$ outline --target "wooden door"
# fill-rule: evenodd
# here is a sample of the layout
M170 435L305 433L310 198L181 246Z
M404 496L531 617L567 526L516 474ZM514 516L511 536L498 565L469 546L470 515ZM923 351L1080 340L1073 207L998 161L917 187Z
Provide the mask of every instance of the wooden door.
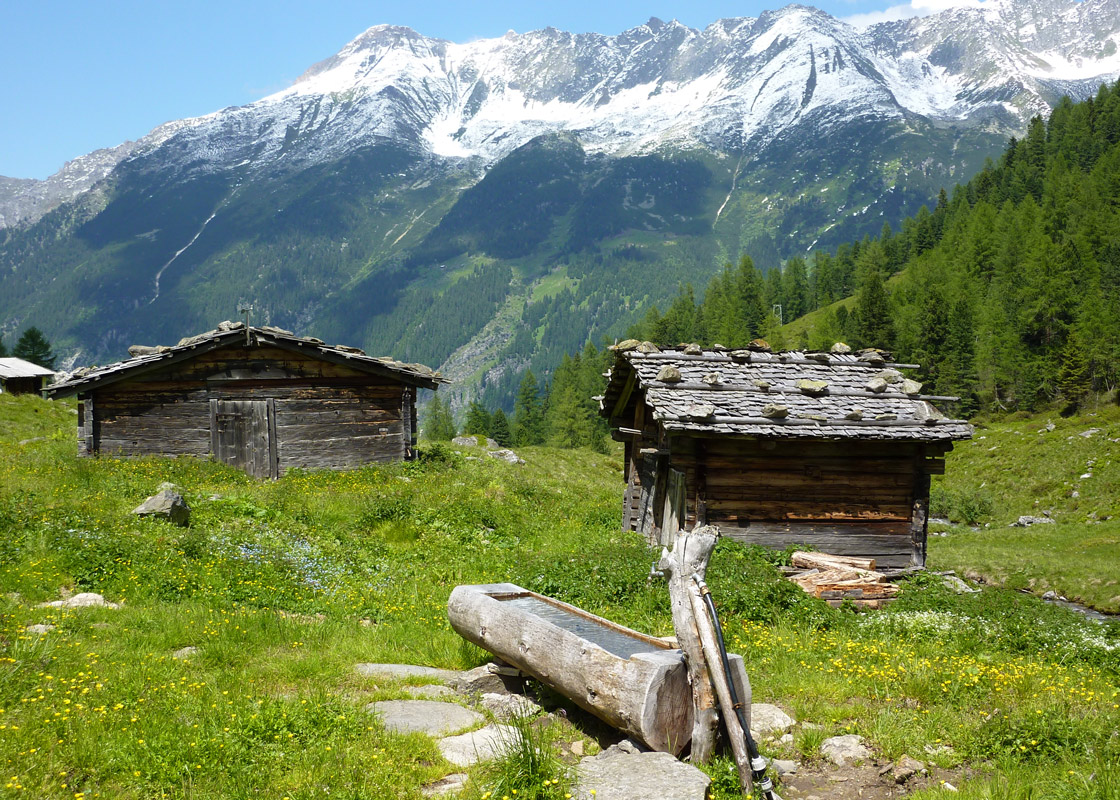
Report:
M211 425L211 446L214 457L221 462L243 469L250 475L260 478L277 478L278 468L275 431L274 400L222 400L212 399L210 403Z

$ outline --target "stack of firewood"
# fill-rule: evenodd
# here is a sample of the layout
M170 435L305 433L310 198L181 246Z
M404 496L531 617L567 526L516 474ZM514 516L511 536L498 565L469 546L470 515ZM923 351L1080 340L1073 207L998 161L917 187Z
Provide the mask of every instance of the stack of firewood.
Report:
M874 609L881 608L899 593L898 586L889 582L883 573L875 571L875 559L838 556L824 553L797 551L792 554L791 564L800 570L788 578L813 596L826 600L832 607L838 607L846 600L861 608Z

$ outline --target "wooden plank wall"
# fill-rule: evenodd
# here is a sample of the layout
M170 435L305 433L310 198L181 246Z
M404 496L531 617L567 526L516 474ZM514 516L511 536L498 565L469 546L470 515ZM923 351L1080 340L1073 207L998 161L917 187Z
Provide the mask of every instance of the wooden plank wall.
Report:
M352 468L368 463L403 459L410 453L412 420L404 415L404 384L339 365L273 348L224 348L95 392L85 406L93 434L94 450L106 454L135 455L165 454L206 456L211 454L210 400L274 400L269 432L275 438L279 475L292 468Z
M809 544L823 551L840 554L873 556L886 566L901 566L924 559L925 519L920 519L920 532L912 524L912 517L928 498L928 472L939 472L939 462L928 458L920 444L889 442L785 442L679 437L672 440L672 466L685 472L687 488L687 526L695 525L698 499L705 510L706 520L734 539L781 549L793 544ZM924 489L927 497L915 497Z

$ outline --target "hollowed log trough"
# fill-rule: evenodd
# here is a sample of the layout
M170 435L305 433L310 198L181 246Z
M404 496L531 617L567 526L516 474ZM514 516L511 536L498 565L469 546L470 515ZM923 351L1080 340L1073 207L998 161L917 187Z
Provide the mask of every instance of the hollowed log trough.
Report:
M489 651L573 701L582 708L654 750L679 755L689 742L693 724L693 700L683 653L665 641L621 626L556 599L537 594L511 583L456 586L448 601L448 616L453 629L469 641ZM749 703L749 683L739 689ZM739 656L732 656L740 673L744 675Z

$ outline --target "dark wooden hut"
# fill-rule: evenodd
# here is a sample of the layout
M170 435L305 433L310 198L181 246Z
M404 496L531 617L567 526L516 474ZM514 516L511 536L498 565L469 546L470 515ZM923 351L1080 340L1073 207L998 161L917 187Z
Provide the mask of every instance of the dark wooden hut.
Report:
M416 390L435 389L444 379L425 366L366 356L361 350L301 337L271 326L245 328L242 323L224 323L216 330L182 340L175 347L132 347L131 359L100 368L81 371L47 389L48 396L79 396L78 455L179 455L212 456L257 476L276 478L292 468L348 469L375 462L413 458L417 434Z
M890 363L881 352L772 353L762 346L741 350L702 350L698 346L662 351L648 343L629 341L618 346L600 412L610 420L615 438L625 443L625 493L622 528L643 532L651 544L667 544L679 528L690 528L698 522L717 525L725 536L774 548L805 544L830 553L873 557L883 566L925 565L930 476L944 471L944 457L955 441L972 435L967 422L945 418L930 402L949 399L921 395L921 384L905 378L899 370L917 366Z
M13 357L0 358L0 393L22 394L27 393L41 393L48 379L52 378L56 373L52 370L22 359Z

